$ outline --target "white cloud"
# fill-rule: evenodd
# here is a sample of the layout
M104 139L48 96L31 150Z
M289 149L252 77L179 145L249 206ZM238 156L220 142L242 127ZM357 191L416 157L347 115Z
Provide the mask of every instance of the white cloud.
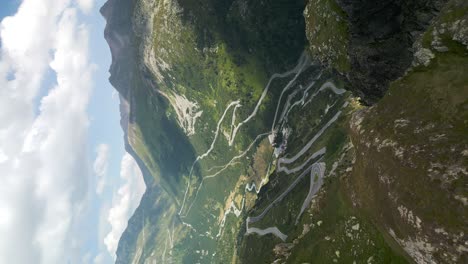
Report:
M58 263L77 262L69 256L77 256L76 251L80 246L75 237L80 216L86 206L87 184L87 177L90 173L87 140L88 125L87 106L91 91L93 68L88 59L88 29L77 21L76 9L72 8L70 0L24 0L15 16L6 18L1 22L0 31L2 45L0 59L0 147L4 158L0 165L0 216L0 263ZM39 94L44 76L49 69L56 74L57 83L40 101L39 114L35 114L35 102Z
M91 262L92 256L93 255L89 252L84 255L83 256L81 259L81 263L85 264L86 262L86 264L89 263L93 263Z
M4 153L2 149L0 149L0 163L2 163L8 161L9 157Z
M118 94L117 90L113 90L112 93L112 99L119 99L119 92Z
M113 202L112 208L109 209L108 220L111 226L111 230L104 239L104 242L110 254L115 258L115 255L120 237L127 226L128 221L138 206L146 188L141 171L132 156L127 153L122 157L120 176L124 182L118 190Z
M67 5L67 1L38 1L30 0L24 2L20 7L18 13L12 17L6 17L2 22L0 28L0 34L2 45L1 51L0 74L0 106L2 111L0 111L1 129L0 138L9 140L2 140L1 145L7 156L13 153L17 153L21 147L17 142L22 141L24 137L23 131L28 130L34 118L33 106L32 101L37 95L42 79L50 61L50 51L54 45L55 34L57 27L56 21ZM9 78L14 75L14 79Z
M96 264L105 264L106 262L106 257L104 253L101 253L99 254L94 258L93 263ZM89 263L91 262L87 262L85 263Z
M89 13L92 9L94 5L94 0L77 0L79 6L82 11L86 13Z
M97 178L96 193L101 195L106 184L109 159L109 145L105 144L99 144L96 150L97 155L93 165L94 172Z
M94 258L91 263L97 264L112 263L114 262L113 257L108 251L106 245L104 244L104 240L107 235L111 230L111 226L108 220L109 213L112 203L112 197L109 197L109 201L106 199L100 207L99 211L98 228L97 233L98 231L98 243L99 241L98 250L98 254L94 256ZM118 191L114 190L114 197ZM118 183L121 180L117 177ZM102 199L102 195L100 198ZM106 194L103 195L106 196Z

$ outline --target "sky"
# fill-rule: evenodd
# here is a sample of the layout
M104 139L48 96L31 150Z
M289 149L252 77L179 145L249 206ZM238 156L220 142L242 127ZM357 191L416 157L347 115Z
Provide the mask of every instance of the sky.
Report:
M0 263L22 264L39 263L113 263L119 239L145 190L141 172L132 157L124 151L123 133L119 123L119 97L108 81L111 55L103 36L105 21L99 13L99 8L104 4L105 0L2 0L0 6Z

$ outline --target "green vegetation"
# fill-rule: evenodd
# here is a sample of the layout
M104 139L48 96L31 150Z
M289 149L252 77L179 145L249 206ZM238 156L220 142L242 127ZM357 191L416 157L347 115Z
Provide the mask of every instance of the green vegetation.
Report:
M324 70L316 65L308 65L295 77L296 72L272 80L266 95L253 118L241 126L233 140L233 128L252 114L272 74L292 69L305 45L305 22L310 54L341 74L351 70L347 52L349 35L345 14L333 0L310 1L302 19L303 1L272 1L183 0L156 2L152 36L148 44L137 38L135 46L148 45L148 58L138 58L145 67L135 67L130 96L131 114L128 136L131 145L150 170L154 181L127 230L119 250L121 263L144 263L145 259L178 263L264 263L279 260L290 263L363 263L405 263L410 259L402 248L404 239L428 230L417 225L444 226L450 234L462 229L468 219L463 206L454 196L467 197L462 171L446 172L461 165L467 128L467 48L453 39L453 33L447 30L438 37L448 51L436 51L433 47L435 24L426 32L419 48L431 49L435 56L428 65L417 65L405 76L393 83L387 95L373 108L363 110L349 92L337 94L328 89L319 92L320 87L330 81L340 90L347 84L330 69ZM325 162L325 177L319 192L298 219L301 207L308 193L312 178L308 174L262 218L248 226L260 228L276 227L288 236L285 242L273 235L246 234L246 218L258 215L294 182L300 174L315 162ZM327 153L317 157L297 172L288 174L280 171L267 134L271 129L278 105L278 112L274 129L283 136L272 140L286 148L279 158L293 158L334 116L338 117L298 159L286 165L290 169L300 166L323 147ZM447 23L463 16L462 12L452 11L440 18ZM314 173L312 181L317 182L322 179ZM246 190L253 183L260 189ZM227 105L240 101L227 110ZM364 120L355 121L361 114ZM437 155L436 164L431 155ZM284 109L288 114L281 118Z
M308 1L308 4L304 12L306 23L306 34L309 41L309 49L313 57L317 58L323 63L337 70L341 73L345 73L350 70L350 63L348 55L348 43L349 39L348 26L346 20L346 13L336 4L335 0L319 0L315 1Z
M318 263L331 263L336 261L340 263L349 263L366 261L370 260L374 263L408 263L405 259L389 247L381 234L363 214L351 207L342 192L341 184L339 179L332 179L326 187L327 191L320 199L316 209L310 214L305 216L298 226L297 234L300 235L304 230L306 224L311 230L301 238L288 259L288 263L299 263L303 262Z
M130 127L130 143L147 165L155 179L155 185L162 187L173 201L172 212L166 216L170 221L159 221L150 228L157 230L164 230L170 227L170 222L182 226L176 214L183 202L186 185L190 177L190 186L182 215L188 214L182 220L192 224L197 233L175 232L180 242L173 248L172 257L177 262L190 262L196 259L211 259L216 246L214 239L218 232L222 233L223 241L216 251L218 260L230 260L234 254L232 250L238 233L234 227L240 223L227 216L224 231L220 231L220 222L228 207L226 199L231 193L244 193L244 185L253 180L258 184L266 171L266 166L270 161L263 161L258 158L255 165L252 158L262 138L255 143L247 153L217 176L207 179L200 185L203 177L216 173L235 156L247 149L258 134L268 131L276 105L275 100L290 77L278 80L272 85L255 118L240 129L233 146L229 146L225 135L230 133L234 106L228 111L210 155L195 165L194 172L190 175L191 166L196 157L209 149L215 135L215 129L227 105L234 100L239 100L242 106L236 110L236 124L251 114L272 72L285 70L295 63L304 45L304 39L293 38L278 47L276 40L263 39L260 43L256 31L246 38L246 43L238 43L231 33L240 30L251 30L256 21L241 21L236 13L243 10L234 8L228 12L225 1L209 1L201 5L196 1L189 1L170 2L158 2L154 17L153 48L156 60L149 67L152 74L137 75L133 80L132 100L134 121ZM188 136L179 125L180 117L175 104L176 97L181 95L203 112L195 124L195 134ZM143 251L160 259L167 244L160 242L167 239L167 235L158 235L158 241ZM272 24L261 23L265 30L286 31L290 34L301 31L300 27L295 31L291 31L286 24L278 26L284 19L279 15ZM271 157L271 148L265 147L259 157ZM206 13L219 12L226 15L226 20ZM165 95L158 93L155 88L148 87L148 79ZM142 238L140 234L136 247L140 247ZM201 256L202 252L209 251L211 255ZM236 206L241 207L241 202L236 198ZM289 3L290 7L297 8L298 4ZM292 13L300 19L300 12ZM255 168L255 175L248 173ZM201 240L200 234L207 238ZM192 236L198 237L198 243ZM148 228L141 228L140 233ZM246 175L252 178L247 181ZM287 23L293 21L288 18ZM277 12L282 10L272 9Z
M361 136L363 142L368 138L375 138L396 142L403 151L402 155L407 157L404 162L394 156L394 148L384 148L381 153L372 149L373 162L384 165L390 174L398 177L392 189L399 191L399 200L403 203L414 204L418 216L428 221L435 221L446 226L462 226L464 221L460 210L453 210L460 205L444 192L438 191L441 185L449 184L448 190L453 190L455 196L461 190L462 179L451 179L423 177L417 175L427 175L427 170L431 169L431 163L438 163L445 167L458 162L456 155L450 153L461 153L466 136L466 111L462 111L468 97L467 89L468 77L463 69L468 67L467 57L446 53L437 55L428 68L421 66L417 68L408 76L392 84L389 93L366 119L363 127L367 132ZM368 203L376 200L370 198L377 196L380 191L375 189L375 195L363 186L366 190L358 188L360 195L367 194L361 198ZM360 175L364 177L370 173L376 173L371 170L367 172L357 171L356 176ZM389 207L389 205L373 204L370 210L374 211L382 206ZM358 178L363 182L355 184L367 185L370 178ZM404 126L398 126L396 120L406 120ZM410 155L414 150L423 154L416 156ZM451 149L444 148L448 144L452 145ZM380 159L385 159L385 162L375 162ZM414 177L405 177L405 175L415 175ZM444 135L438 140L437 135ZM428 156L437 154L436 158ZM371 155L368 151L364 155ZM420 197L417 201L413 198ZM402 166L403 162L408 165ZM427 145L428 140L431 144Z
M331 263L335 261L342 263L350 263L370 260L376 263L408 263L399 253L389 246L380 231L373 225L371 220L354 207L345 195L346 175L345 169L350 166L353 154L346 147L348 140L346 136L349 119L354 110L351 106L344 109L340 108L348 97L344 96L340 98L332 93L324 91L317 96L306 111L302 110L300 114L294 114L288 122L294 132L306 137L293 137L288 145L288 153L294 154L339 110L343 111L343 116L322 135L304 157L295 162L291 167L299 165L314 152L326 145L328 151L322 161L326 161L328 173L335 161L340 161L336 174L345 178L331 176L325 180L323 190L313 201L310 209L305 211L297 225L295 223L300 208L309 190L310 176L306 176L278 205L273 207L261 221L249 226L264 228L275 226L288 235L286 243L290 248L282 253L274 253L274 248L281 247L281 240L271 235L260 237L256 235L250 235L244 238L241 249L242 263L272 262L276 259L287 257L287 263ZM257 215L289 185L298 175L274 174L270 178L265 193L261 193L255 207L248 215ZM317 90L327 79L323 79L317 82ZM326 107L332 104L336 103L334 107ZM315 125L310 129L310 123ZM327 114L323 111L328 108ZM321 120L316 123L312 120Z
M129 142L148 167L157 182L163 181L161 185L170 195L173 198L177 198L178 193L180 193L178 186L181 179L181 175L187 174L192 162L195 158L195 153L180 127L166 116L164 113L168 106L166 102L152 90L148 89L137 79L134 82L133 96L135 101L135 122L129 125ZM177 152L176 149L184 149L184 152ZM165 174L165 178L160 176Z
M323 187L324 191L312 202L312 206L303 216L298 224L294 226L294 216L290 216L291 208L301 204L290 201L296 199L300 202L304 197L296 194L307 192L307 181L300 185L292 195L297 197L288 197L289 202L285 202L281 212L275 213L274 208L270 214L271 218L288 219L292 222L282 226L284 231L288 231L289 237L287 242L294 246L283 255L274 255L272 251L275 245L281 244L281 240L271 236L265 238L254 235L246 237L241 253L243 263L271 262L278 258L283 258L287 254L287 263L331 263L336 261L340 263L350 263L370 260L374 263L408 263L400 253L389 246L381 233L364 214L352 206L345 193L343 180L335 177L328 179ZM352 154L347 154L349 160Z
M356 201L369 214L379 227L389 232L394 232L400 244L409 243L422 237L426 243L439 246L430 254L434 261L443 262L448 261L445 252L451 252L458 258L460 253L453 249L463 243L457 235L460 230L466 230L465 224L468 218L464 203L460 199L468 195L466 188L467 181L461 168L467 166L462 154L466 147L468 91L468 79L466 72L468 65L468 53L465 45L453 39L454 31L439 30L445 26L451 28L454 21L461 19L458 11L450 6L424 35L422 41L422 46L434 54L428 65L417 65L400 79L392 83L386 96L372 109L362 114L363 121L360 128L355 126L352 136L357 149L357 156L349 191ZM447 236L440 236L434 229L443 226ZM436 51L440 45L449 48L442 52ZM426 255L423 247L416 250Z

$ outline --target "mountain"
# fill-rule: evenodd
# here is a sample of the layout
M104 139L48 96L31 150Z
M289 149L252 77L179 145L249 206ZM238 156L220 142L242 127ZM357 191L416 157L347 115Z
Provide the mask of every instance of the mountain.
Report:
M137 161L143 173L147 190L119 242L116 263L463 263L468 261L467 230L468 84L468 4L462 0L373 1L369 0L110 0L100 9L107 22L105 33L112 55L110 83L120 92L122 124L125 134L126 149Z

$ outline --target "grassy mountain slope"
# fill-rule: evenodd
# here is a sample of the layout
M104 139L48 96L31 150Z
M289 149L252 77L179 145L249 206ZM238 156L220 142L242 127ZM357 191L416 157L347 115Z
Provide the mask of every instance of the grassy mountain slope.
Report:
M111 82L119 90L124 107L122 122L128 142L127 149L136 156L144 169L147 192L119 243L116 263L301 263L397 263L442 261L455 263L466 258L464 240L466 216L466 86L466 4L457 0L450 1L431 24L417 20L417 26L402 23L402 32L386 32L380 46L360 41L354 22L361 21L363 13L356 13L342 1L228 0L110 0L102 10L108 21L106 34L113 56ZM354 78L368 68L357 65L354 50L369 44L374 47L361 50L362 57L369 56L369 50L376 52L415 27L425 31L396 49L414 43L413 51L401 55L406 56L373 91L368 93L379 78L368 71L371 85L359 90ZM381 97L388 82L391 88L373 107L361 106ZM408 60L414 65L404 73ZM380 54L385 62L391 53ZM410 4L402 9L406 17Z

